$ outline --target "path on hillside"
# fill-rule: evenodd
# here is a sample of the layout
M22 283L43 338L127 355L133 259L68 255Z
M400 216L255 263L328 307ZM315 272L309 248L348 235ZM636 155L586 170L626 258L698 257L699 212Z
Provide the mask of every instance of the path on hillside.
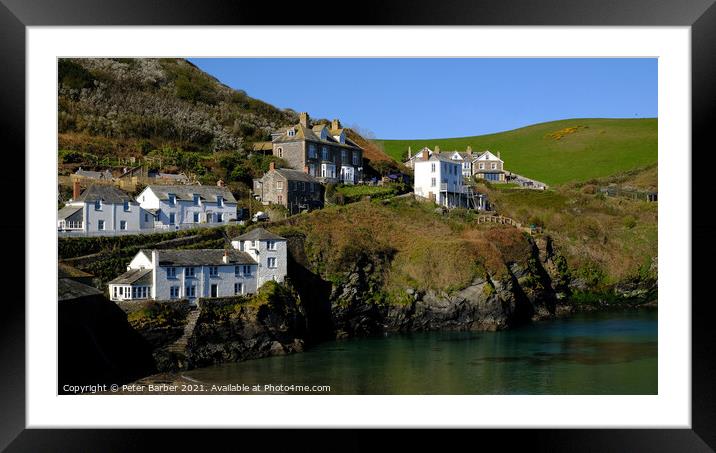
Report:
M167 348L168 351L178 353L185 353L189 338L192 336L199 317L201 309L197 307L187 315L187 322L184 328L184 331L181 337L169 346Z

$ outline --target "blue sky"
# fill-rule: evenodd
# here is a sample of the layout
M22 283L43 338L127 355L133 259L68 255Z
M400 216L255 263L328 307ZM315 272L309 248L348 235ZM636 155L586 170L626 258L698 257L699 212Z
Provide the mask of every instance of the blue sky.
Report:
M657 59L318 59L213 59L197 58L190 61L228 86L246 91L248 95L279 107L305 111L315 118L339 118L345 126L358 126L373 133L376 138L395 139L441 138L477 135L508 130L545 121L579 117L640 118L657 116Z

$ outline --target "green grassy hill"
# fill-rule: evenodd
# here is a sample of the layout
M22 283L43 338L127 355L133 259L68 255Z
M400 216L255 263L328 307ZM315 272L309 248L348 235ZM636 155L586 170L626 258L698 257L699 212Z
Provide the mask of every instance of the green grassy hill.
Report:
M563 120L538 124L510 131L480 136L421 140L377 140L377 144L382 145L386 153L397 160L404 161L409 145L414 152L425 146L432 148L437 144L442 151L464 151L469 144L475 152L488 149L494 153L500 152L507 170L553 185L573 181L583 181L607 176L657 162L657 119L585 119Z

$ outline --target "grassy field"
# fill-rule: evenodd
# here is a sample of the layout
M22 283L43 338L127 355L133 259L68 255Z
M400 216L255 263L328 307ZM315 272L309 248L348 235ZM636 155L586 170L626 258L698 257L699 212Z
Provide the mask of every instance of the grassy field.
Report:
M510 131L480 136L421 140L376 140L377 145L382 146L386 153L395 159L402 161L409 145L414 152L425 146L432 148L437 144L442 151L458 150L463 152L469 144L475 152L488 149L494 153L500 152L507 170L553 185L598 178L657 163L657 118L647 119L573 119L542 123Z

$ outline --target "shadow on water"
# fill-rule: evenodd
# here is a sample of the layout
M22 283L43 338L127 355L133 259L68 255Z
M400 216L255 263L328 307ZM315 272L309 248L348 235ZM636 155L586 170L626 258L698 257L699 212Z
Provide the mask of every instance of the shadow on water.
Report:
M538 323L498 332L418 332L331 341L317 344L305 353L222 365L189 371L188 375L203 382L249 384L278 383L310 385L330 385L332 394L656 394L658 390L657 379L657 318L654 312L579 315L572 318Z

